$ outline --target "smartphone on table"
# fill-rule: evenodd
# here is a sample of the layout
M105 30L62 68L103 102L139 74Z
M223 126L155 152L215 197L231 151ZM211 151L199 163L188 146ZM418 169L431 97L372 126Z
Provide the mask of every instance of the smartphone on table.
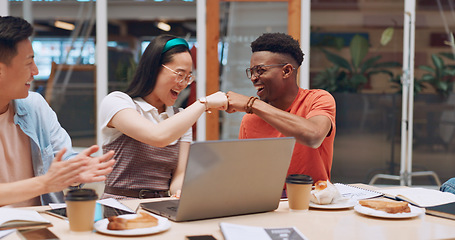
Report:
M35 228L33 229L19 230L19 236L24 240L59 240L59 238L51 231L47 228Z

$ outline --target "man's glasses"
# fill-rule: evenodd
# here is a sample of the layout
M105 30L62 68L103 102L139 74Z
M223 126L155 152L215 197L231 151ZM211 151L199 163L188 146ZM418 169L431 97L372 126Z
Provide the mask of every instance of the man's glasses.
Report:
M288 64L287 63L285 64L281 64L263 65L257 65L251 68L247 68L246 70L246 74L249 80L250 79L253 77L257 77L256 78L263 74L267 71L267 68L274 67L284 66Z
M162 65L163 67L171 71L177 75L177 78L175 79L176 83L180 84L185 82L187 86L188 85L191 84L195 79L195 77L194 76L190 74L186 74L179 72L176 71L170 68L163 64Z

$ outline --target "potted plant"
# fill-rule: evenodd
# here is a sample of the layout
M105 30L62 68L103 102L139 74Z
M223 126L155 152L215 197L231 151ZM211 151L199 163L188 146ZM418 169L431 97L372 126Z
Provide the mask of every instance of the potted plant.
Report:
M446 65L442 57L447 58L451 60L455 60L454 53L449 53L442 52L438 54L432 54L431 59L434 66L422 65L418 67L418 68L427 72L428 73L423 74L419 81L428 83L435 88L435 90L444 98L448 98L449 94L453 92L453 88L455 79L455 65Z
M382 96L385 94L365 94L360 91L369 85L372 76L378 74L384 74L389 77L390 81L400 78L394 75L392 68L401 67L401 64L397 62L381 62L382 55L376 55L368 57L370 46L366 38L356 33L349 43L350 60L324 48L320 48L327 59L332 65L317 74L312 80L312 87L326 90L332 93L336 101L338 109L344 109L344 111L337 112L337 125L339 130L346 129L364 127L366 122L366 117L376 109L380 110L382 102L389 101L388 96ZM393 27L384 31L381 44L386 45L390 40L393 34ZM372 106L375 104L379 105L376 107Z
M380 73L384 73L392 79L394 78L394 74L389 68L401 67L401 64L397 62L380 62L381 55L378 55L365 59L369 51L370 46L367 39L360 35L355 35L350 42L349 47L351 57L351 61L341 56L323 48L321 50L325 56L333 65L318 73L313 80L313 87L324 89L330 92L360 92L368 83L371 76Z
M414 133L416 145L428 146L437 149L441 146L447 151L454 135L454 113L455 95L453 94L455 77L455 65L445 63L444 58L451 60L455 60L454 53L441 52L440 53L431 55L431 65L421 65L417 67L425 72L418 80L419 82L426 83L435 89L437 94L419 94L415 96L414 103L415 108L420 110L414 112L414 122L421 130Z

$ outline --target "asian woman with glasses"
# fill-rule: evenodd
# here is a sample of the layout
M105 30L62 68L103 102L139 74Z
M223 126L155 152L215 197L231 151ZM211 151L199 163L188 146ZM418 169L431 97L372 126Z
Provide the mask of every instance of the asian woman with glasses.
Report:
M125 92L114 91L104 98L99 108L99 118L104 151L115 150L115 157L117 161L111 174L107 176L105 191L103 198L112 197L119 199L163 197L178 194L181 187L192 135L192 126L203 113L212 110L227 110L227 98L225 93L219 92L200 99L183 110L173 107L181 91L193 82L192 68L193 64L188 44L185 40L169 35L161 35L151 41L140 60L134 76L128 88Z

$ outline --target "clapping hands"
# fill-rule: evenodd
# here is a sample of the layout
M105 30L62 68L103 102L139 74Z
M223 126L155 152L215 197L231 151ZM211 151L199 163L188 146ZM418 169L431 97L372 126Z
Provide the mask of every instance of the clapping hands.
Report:
M80 183L87 183L103 181L106 179L105 175L109 174L113 169L112 167L116 161L112 157L115 152L111 151L98 157L92 157L91 155L99 150L99 148L96 144L86 149L70 160L62 161L62 158L67 149L60 150L56 155L47 173L39 178L44 179L43 184L46 188L46 192L56 192L64 189L71 185L76 185Z
M112 151L107 152L107 153L97 157L92 157L91 155L99 150L99 146L93 145L83 151L73 158L79 160L86 161L86 164L83 170L79 173L78 178L76 182L82 183L86 183L103 181L106 179L105 175L109 174L113 170L112 166L114 165L115 161L114 159L111 159L115 153Z

